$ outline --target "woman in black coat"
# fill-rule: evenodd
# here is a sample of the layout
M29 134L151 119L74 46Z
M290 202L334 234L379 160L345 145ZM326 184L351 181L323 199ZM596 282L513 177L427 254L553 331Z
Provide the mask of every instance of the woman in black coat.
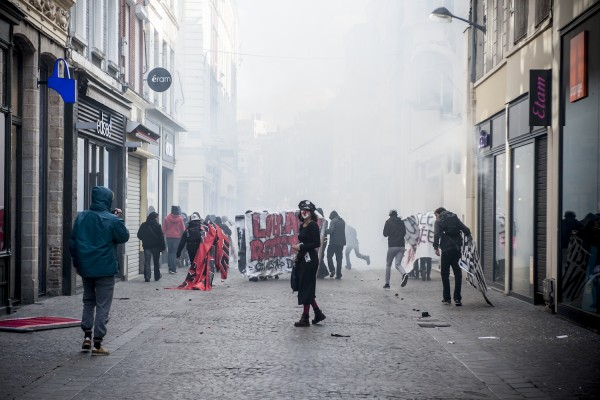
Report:
M142 223L138 231L137 236L142 242L142 244L144 251L144 277L146 282L149 282L151 277L151 267L150 263L152 258L154 263L154 278L156 282L161 278L160 267L160 253L165 250L165 241L161 226L157 220L158 214L155 212L151 212L148 216L146 222Z
M319 263L317 250L320 246L320 236L314 204L307 200L299 202L299 207L300 211L299 218L302 223L299 228L298 240L298 244L292 245L292 249L297 252L295 265L298 283L298 304L304 306L303 313L299 321L295 323L295 327L306 327L310 326L309 319L309 312L311 304L315 313L315 317L311 323L316 324L326 318L318 306L315 300L316 280L316 276Z

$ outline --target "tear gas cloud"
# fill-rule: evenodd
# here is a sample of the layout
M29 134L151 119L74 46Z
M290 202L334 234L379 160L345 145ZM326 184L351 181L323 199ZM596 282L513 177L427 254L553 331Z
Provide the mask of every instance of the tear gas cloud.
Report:
M397 209L401 217L420 212L429 212L441 205L464 217L466 206L466 140L469 133L466 112L468 35L462 23L441 24L430 21L431 2L386 0L239 0L239 32L241 59L238 78L238 151L239 167L238 204L239 214L249 209L283 210L296 208L298 200L309 199L324 209L326 217L334 209L357 230L362 252L371 255L374 266L383 266L387 243L381 232L390 209ZM453 1L453 13L468 16L468 0Z

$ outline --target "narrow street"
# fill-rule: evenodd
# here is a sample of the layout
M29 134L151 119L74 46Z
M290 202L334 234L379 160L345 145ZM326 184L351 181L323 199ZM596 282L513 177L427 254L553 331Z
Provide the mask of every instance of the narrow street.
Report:
M7 366L0 378L3 399L242 399L395 398L399 399L592 398L600 391L600 335L549 314L538 308L492 290L488 294L495 307L488 307L479 293L467 284L463 286L463 307L441 305L440 275L435 271L430 282L410 279L406 287L399 288L399 274L393 269L391 290L382 290L384 269L345 270L342 280L325 279L317 281L317 301L328 318L318 326L294 328L302 311L289 287L289 274L278 280L251 282L234 271L225 283L216 278L212 292L164 290L180 283L185 276L164 274L162 281L146 283L141 279L117 283L105 345L111 356L92 356L79 350L83 336L79 328L58 329L25 334L0 332L0 364ZM50 298L21 308L12 317L52 315L80 318L82 294ZM444 327L421 327L422 323ZM426 310L432 317L420 318Z

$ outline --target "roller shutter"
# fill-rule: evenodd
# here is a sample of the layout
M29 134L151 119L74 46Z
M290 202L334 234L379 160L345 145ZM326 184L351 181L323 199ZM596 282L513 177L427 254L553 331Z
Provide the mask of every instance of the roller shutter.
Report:
M125 278L129 280L138 276L140 272L140 241L137 237L137 233L140 225L141 183L141 159L130 156L128 158L127 192L126 225L130 233L130 238L125 247L125 260L126 264L124 272Z

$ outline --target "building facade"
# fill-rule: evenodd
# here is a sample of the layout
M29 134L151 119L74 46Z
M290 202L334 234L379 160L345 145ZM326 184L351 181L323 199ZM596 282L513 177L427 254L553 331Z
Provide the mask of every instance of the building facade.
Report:
M520 2L498 1L472 1L477 23L487 25L487 32L476 34L476 79L472 93L474 130L471 135L476 150L477 188L477 228L482 261L488 284L533 304L546 304L549 309L594 329L599 329L597 246L595 238L598 216L597 178L598 156L598 100L595 89L594 71L599 68L594 50L600 42L600 32L596 29L600 7L597 1L556 1L533 0Z
M190 213L197 210L203 217L209 214L233 216L236 212L237 183L237 72L239 65L239 50L237 6L235 0L228 0L216 2L205 0L186 0L182 6L181 31L179 37L178 50L182 57L182 79L187 83L183 89L184 98L182 120L189 132L181 136L180 150L175 178L178 186L175 198L184 211Z

